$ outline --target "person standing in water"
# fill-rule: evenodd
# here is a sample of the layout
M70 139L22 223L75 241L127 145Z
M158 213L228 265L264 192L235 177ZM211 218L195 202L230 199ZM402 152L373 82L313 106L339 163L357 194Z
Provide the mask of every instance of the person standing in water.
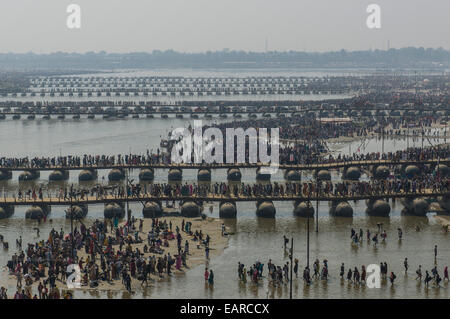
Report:
M345 274L345 270L344 263L342 263L340 270L340 275L341 279L343 279Z
M211 268L209 275L208 281L209 285L212 285L210 286L214 285L214 274L212 269Z
M362 265L361 278L361 284L362 282L366 283L366 276L367 278L366 270L364 265Z
M437 249L437 245L435 245L434 250L434 263L437 264L437 252L438 254Z
M205 248L205 253L206 259L209 259L209 248L207 245Z
M243 283L246 283L247 281L247 271L245 267L243 269L242 275L242 279Z
M350 267L347 274L347 280L350 282L352 282L352 271Z
M146 287L148 286L147 275L147 267L145 266L144 265L142 273L142 277L141 286L145 285L144 284L145 282Z
M391 283L391 285L394 285L394 282L396 278L396 276L392 271L389 278L389 279Z
M375 234L373 238L372 239L373 243L374 241L374 246L375 248L378 243L378 234Z
M294 261L295 265L294 266L294 270L293 268L295 276L297 279L298 277L298 264L299 260L296 258Z
M427 288L428 288L429 283L432 279L432 278L429 274L427 270L426 272L424 281Z
M417 276L416 279L417 280L418 278L420 282L422 279L422 272L421 265L419 265L419 267L416 271Z

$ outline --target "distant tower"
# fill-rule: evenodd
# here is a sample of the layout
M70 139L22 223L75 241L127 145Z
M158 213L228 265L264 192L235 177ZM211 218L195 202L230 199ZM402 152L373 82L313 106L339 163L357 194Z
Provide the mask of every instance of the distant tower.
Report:
M267 54L268 50L268 38L266 35L265 40L265 51Z
M390 48L390 40L388 40L387 43L387 50L391 49Z

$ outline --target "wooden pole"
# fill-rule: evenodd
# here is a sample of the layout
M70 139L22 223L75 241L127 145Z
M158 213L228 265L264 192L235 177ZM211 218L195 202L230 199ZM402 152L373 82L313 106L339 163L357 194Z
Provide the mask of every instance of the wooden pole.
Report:
M291 238L290 258L290 299L292 299L292 292L293 272L293 238Z
M317 199L316 203L316 230L317 234L319 230L318 222L318 218L319 204L319 200ZM319 180L317 176L317 185L316 189L317 187L316 194L317 192L317 197L318 199L319 195Z
M308 213L307 222L307 266L309 269L309 218L310 220L309 215Z
M74 241L73 224L73 208L72 197L72 193L70 196L70 212L71 230L71 250L72 262L74 262Z
M127 219L127 223L129 227L131 220L131 210L129 209L128 192L129 183L128 176L128 169L126 169L126 186L125 190L126 196L126 201Z

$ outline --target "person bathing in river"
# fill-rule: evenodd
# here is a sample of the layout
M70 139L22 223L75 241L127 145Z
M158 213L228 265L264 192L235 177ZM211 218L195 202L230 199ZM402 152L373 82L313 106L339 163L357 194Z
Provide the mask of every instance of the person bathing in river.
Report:
M340 278L343 279L345 274L345 270L344 263L341 264L340 273Z
M212 269L211 268L209 275L208 282L210 286L213 286L214 284L214 274Z
M396 278L396 274L395 276L394 272L391 272L389 279L391 283L391 285L394 285L394 282Z
M296 278L298 278L298 266L299 260L297 258L294 260L295 266L294 264L294 268L293 270Z

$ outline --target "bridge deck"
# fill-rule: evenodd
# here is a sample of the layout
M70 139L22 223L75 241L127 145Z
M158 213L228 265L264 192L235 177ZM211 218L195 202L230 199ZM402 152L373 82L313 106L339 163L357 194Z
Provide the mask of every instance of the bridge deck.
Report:
M445 111L450 110L450 106L444 105L445 106L437 105L431 108L421 108L405 106L373 106L363 107L346 105L338 108L324 108L320 105L315 105L293 109L238 109L207 109L195 110L196 107L184 105L174 105L167 104L163 105L152 105L152 109L146 109L146 106L130 105L125 105L131 115L135 110L133 109L141 106L142 110L138 110L138 114L175 114L177 113L188 114L192 113L197 114L202 113L209 114L258 113L256 114L269 113L290 113L317 112L324 111L328 112L343 111L415 111ZM68 110L67 106L65 111L55 109L50 112L41 108L33 106L29 108L29 111L15 110L18 106L13 106L5 104L5 102L0 102L0 109L10 108L12 110L1 113L8 115L19 114L26 114L45 115L50 114L54 115L63 114L107 114L108 112L101 111L95 112L87 112L83 110ZM124 105L106 105L101 108L112 108L118 111L124 107ZM280 101L248 101L248 106L255 102L264 103L280 104ZM88 105L83 107L89 109L97 108L97 106ZM225 107L234 107L233 102L229 102ZM219 103L226 103L229 101L216 101ZM166 107L169 109L161 110L162 107ZM186 109L181 110L180 107L185 107ZM217 104L212 107L218 107Z
M95 204L119 202L141 202L154 201L175 200L214 201L230 201L241 202L258 201L262 200L267 201L291 201L300 200L323 201L344 201L374 199L399 198L434 197L443 196L450 196L450 191L434 192L430 188L421 193L405 192L393 193L381 193L362 195L348 195L346 196L327 194L312 195L308 197L297 195L273 196L251 196L217 195L199 196L195 195L189 196L152 196L148 194L137 197L133 196L128 197L122 196L109 195L100 197L94 196L88 196L83 199L66 199L54 197L39 199L35 199L0 198L0 204L17 206L30 205L60 205Z
M38 171L61 170L75 170L98 169L142 169L146 168L165 169L175 168L184 169L200 169L204 168L217 169L240 168L255 168L267 166L269 164L257 163L233 163L211 164L182 163L180 164L163 164L130 164L98 165L64 166L30 167L26 166L14 167L0 166L0 170L15 171ZM431 164L450 164L450 159L431 159L429 160L401 160L397 161L387 160L374 160L352 161L315 164L280 164L279 169L311 170L332 169L356 166L387 165L385 166L396 165L408 165Z

